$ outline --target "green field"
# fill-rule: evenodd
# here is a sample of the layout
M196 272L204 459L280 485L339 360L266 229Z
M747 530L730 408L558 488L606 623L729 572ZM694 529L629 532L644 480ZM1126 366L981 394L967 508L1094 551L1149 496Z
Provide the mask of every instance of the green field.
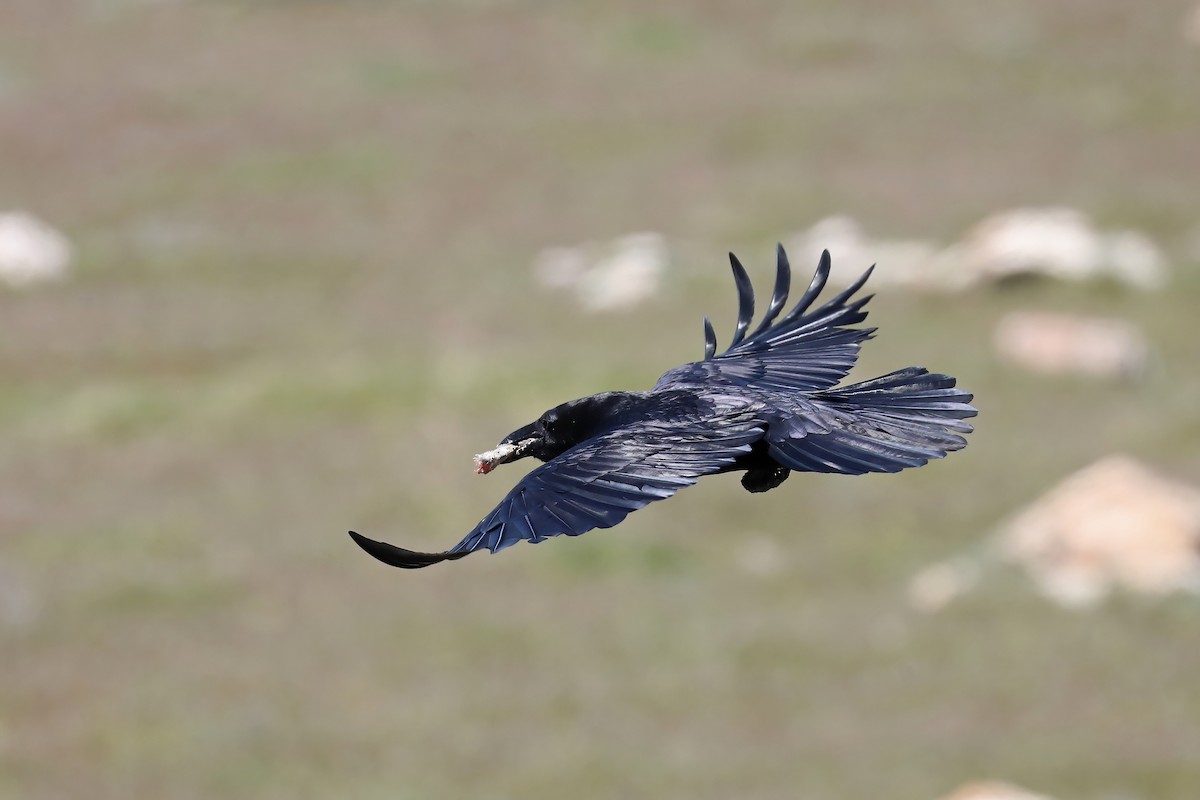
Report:
M760 798L932 800L970 778L999 777L1066 800L1193 800L1200 795L1200 601L1117 598L1088 613L1057 610L1017 572L997 569L977 592L932 617L909 609L904 586L928 562L981 549L998 522L1069 472L1118 450L1200 483L1200 264L1184 242L1200 220L1200 51L1180 31L1191 2L838 3L514 2L7 0L0 4L0 210L27 208L66 232L78 250L72 280L23 292L0 288L0 798ZM411 547L439 550L459 540L522 473L515 465L478 479L470 457L558 402L604 389L647 389L665 369L702 354L701 314L711 313L725 342L736 307L724 251L735 249L759 282L770 283L773 243L833 212L853 213L877 234L952 240L993 210L1028 204L1073 204L1106 226L1141 228L1163 244L1175 274L1164 293L1039 284L932 298L887 291L871 304L880 336L866 347L857 378L915 363L958 375L981 409L969 449L896 477L795 476L780 490L752 497L723 475L598 533L407 574L370 561L344 534L350 528ZM996 361L989 342L995 320L1014 308L1077 310L1123 317L1144 326L1157 355L1144 378L1123 386L1032 376ZM528 266L541 247L657 230L672 244L673 265L661 297L620 315L588 315L535 285ZM772 555L771 569L755 569L746 552Z

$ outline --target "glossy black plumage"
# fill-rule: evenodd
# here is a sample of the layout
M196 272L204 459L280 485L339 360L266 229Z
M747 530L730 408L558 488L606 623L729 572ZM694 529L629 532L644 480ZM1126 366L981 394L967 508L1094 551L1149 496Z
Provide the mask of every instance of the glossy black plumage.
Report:
M527 474L461 542L443 553L418 553L351 533L355 541L372 556L395 567L419 568L484 549L496 552L522 540L537 543L558 535L576 535L617 524L632 511L669 496L705 475L744 469L743 484L752 493L776 488L793 470L840 473L894 472L923 464L966 446L971 395L956 388L954 378L913 366L864 382L833 388L852 368L862 344L875 329L850 327L863 321L869 296L855 298L871 271L828 301L813 308L829 277L830 254L823 253L812 282L795 306L779 319L789 295L791 274L786 252L778 247L775 289L762 321L749 335L755 304L750 279L737 258L729 255L738 293L738 316L730 347L718 356L715 332L705 317L705 358L667 371L649 392L608 392L559 405L504 439L499 448L480 457L480 473L529 454L547 462Z

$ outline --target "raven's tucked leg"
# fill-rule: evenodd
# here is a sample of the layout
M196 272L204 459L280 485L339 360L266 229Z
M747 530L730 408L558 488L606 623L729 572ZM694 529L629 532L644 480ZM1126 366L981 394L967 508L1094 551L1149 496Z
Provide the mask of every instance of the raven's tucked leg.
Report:
M747 470L741 479L742 486L751 493L765 492L777 487L787 479L790 470L776 461L770 456L765 442L761 441L755 443L751 451L735 463L735 468Z

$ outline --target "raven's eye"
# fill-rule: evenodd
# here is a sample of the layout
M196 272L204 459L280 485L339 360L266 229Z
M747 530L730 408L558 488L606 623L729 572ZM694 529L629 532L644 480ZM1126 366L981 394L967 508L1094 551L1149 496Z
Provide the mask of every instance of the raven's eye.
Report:
M547 415L542 418L541 423L544 430L551 433L556 432L559 427L559 418L555 415Z

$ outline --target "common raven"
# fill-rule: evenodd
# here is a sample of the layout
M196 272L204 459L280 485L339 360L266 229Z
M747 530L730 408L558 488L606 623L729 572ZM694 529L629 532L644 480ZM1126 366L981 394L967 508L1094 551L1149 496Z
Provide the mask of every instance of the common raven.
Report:
M912 366L865 382L834 388L855 363L861 345L876 329L849 327L863 321L869 296L854 298L875 267L823 305L813 308L830 275L830 255L823 252L813 280L797 304L779 319L789 294L791 272L785 250L778 246L775 287L766 314L752 333L746 335L754 313L754 294L746 270L731 252L730 259L739 299L738 316L730 347L719 356L712 322L705 316L705 359L669 370L649 392L605 392L558 405L504 438L494 450L476 456L477 473L486 474L499 465L531 455L546 463L529 472L459 544L441 553L414 552L349 532L354 541L376 559L400 568L420 568L485 549L495 552L523 540L535 543L563 534L571 536L616 525L634 510L669 496L709 474L744 470L740 483L750 492L763 492L779 486L792 471L850 474L897 472L965 447L973 395L955 388L955 378Z

